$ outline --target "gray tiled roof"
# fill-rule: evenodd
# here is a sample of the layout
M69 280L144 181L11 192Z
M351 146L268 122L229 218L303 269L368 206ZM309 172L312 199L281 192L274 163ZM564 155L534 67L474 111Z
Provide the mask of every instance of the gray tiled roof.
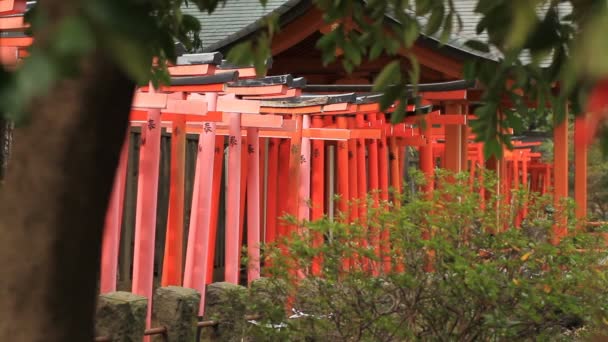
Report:
M209 51L218 50L242 38L259 28L259 19L271 13L284 14L304 0L269 0L265 8L261 6L259 0L229 0L225 6L217 9L213 14L209 15L200 12L192 5L184 11L195 16L201 20L202 26L201 37L203 41L203 51ZM459 31L456 27L445 45L470 55L493 60L500 58L501 54L494 49L489 53L483 53L467 47L464 43L470 39L487 40L485 32L480 35L476 35L476 26L482 16L474 12L478 0L454 0L454 4L459 15L462 20L462 27ZM565 13L570 11L569 4L560 4ZM440 32L428 38L439 41ZM424 27L427 18L421 17L420 22ZM525 61L530 61L529 57L524 54L521 58Z
M183 11L198 18L201 22L202 30L200 35L203 45L203 50L205 52L218 50L256 30L260 27L259 20L271 13L284 14L296 5L301 0L268 0L265 8L260 4L260 0L228 0L224 6L219 5L217 9L210 15L205 12L200 12L194 3L187 6L183 5Z

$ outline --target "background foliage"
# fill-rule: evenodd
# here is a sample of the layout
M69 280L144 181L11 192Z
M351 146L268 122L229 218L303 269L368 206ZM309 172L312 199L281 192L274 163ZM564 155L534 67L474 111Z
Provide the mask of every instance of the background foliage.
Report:
M221 316L231 322L232 340L249 337L255 340L333 340L338 341L471 340L572 340L608 330L607 303L608 290L604 261L607 252L598 248L604 244L603 237L575 231L574 224L569 228L572 234L557 245L548 243L555 216L545 210L552 199L519 192L518 199L530 201L530 210L522 229L515 229L510 223L520 204L502 205L497 215L495 205L502 199L492 193L484 208L480 210L480 199L465 177L440 176L438 189L430 199L409 192L400 198L401 208L387 202L369 210L369 221L350 225L328 219L304 223L301 230L277 246L266 246L266 255L269 261L264 287L274 296L259 296L259 287L252 286L250 292L240 292L241 305L225 306ZM391 246L380 257L363 241L371 241L384 232L390 233ZM323 261L322 275L312 275L311 264L320 257ZM255 325L240 319L246 313L262 314ZM323 245L314 244L316 233L326 237ZM488 174L488 186L496 183ZM294 310L286 315L285 304ZM430 239L423 238L425 232L431 233ZM390 211L381 210L386 206L392 207ZM383 266L388 261L389 270Z

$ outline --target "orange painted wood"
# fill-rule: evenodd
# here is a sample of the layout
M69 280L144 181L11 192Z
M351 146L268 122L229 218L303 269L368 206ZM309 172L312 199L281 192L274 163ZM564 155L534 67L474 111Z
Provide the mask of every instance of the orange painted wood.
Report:
M389 200L389 173L388 150L387 140L385 136L382 136L378 143L378 170L379 176L380 198L385 205ZM380 247L383 257L382 268L385 273L390 273L392 267L390 257L390 233L385 227L380 233ZM385 114L380 112L377 116L380 125L386 124Z
M204 314L205 302L205 282L210 259L209 252L207 248L211 233L212 187L214 168L209 166L214 165L215 153L214 149L216 140L214 123L208 123L206 129L200 133L198 145L199 152L197 155L191 215L190 221L186 259L186 266L184 274L184 286L198 290L202 294L199 309L199 315ZM211 108L215 109L218 94L212 93L207 93L206 98Z
M430 101L437 100L441 101L456 100L467 100L467 90L453 90L451 91L441 91L425 92L421 92L420 95L424 100Z
M203 93L210 92L214 92L218 93L223 92L224 88L224 83L216 83L218 84L194 85L187 85L165 86L161 86L160 91L165 92L198 92ZM145 92L149 91L149 86L145 86L138 89L140 91Z
M520 186L519 165L520 154L519 151L513 151L512 160L512 175L511 177L512 187L514 190L518 190ZM521 222L518 216L519 215L516 215L514 224L515 228L519 228L521 224ZM513 196L516 197L515 193Z
M278 205L277 200L278 195L277 190L279 174L279 149L280 139L274 138L270 138L267 151L268 157L267 195L266 212L266 243L271 243L276 240L277 230L277 218L278 214L277 209Z
M260 229L261 225L260 214L260 148L259 139L257 135L258 128L248 128L248 141L246 150L248 159L247 164L247 235L248 269L248 284L260 277Z
M359 201L358 179L359 175L357 152L357 139L348 139L348 162L349 198L350 204L349 215L349 222L358 222L360 218L359 213L358 201ZM348 129L354 129L356 126L356 121L355 117L347 117Z
M234 87L224 86L224 92L237 95L273 95L285 93L288 89L286 85L266 85L268 86L246 87Z
M277 238L281 239L286 237L288 233L288 228L283 219L282 219L289 209L287 204L289 196L289 192L290 176L289 172L290 158L290 150L291 144L290 139L281 139L279 146L278 171L278 185L277 194L278 192L277 201Z
M381 135L381 130L379 129L361 129L358 128L350 130L350 138L359 139L379 139Z
M312 140L312 166L311 189L311 203L312 207L311 212L311 217L312 221L323 219L325 207L325 142L321 140ZM315 276L321 275L322 265L322 256L319 255L313 259L311 272ZM319 233L314 233L316 234L313 241L315 249L321 247L324 241L323 235ZM319 128L323 126L323 118L319 116L312 116L312 127Z
M239 248L241 249L243 245L244 230L245 218L245 210L247 186L248 162L247 145L248 147L248 137L242 137L241 144L241 169L240 188L241 190L239 212L239 224Z
M380 201L379 170L379 156L378 149L379 139L373 139L369 141L368 148L368 156L369 188L373 201L373 206L374 210L378 210ZM377 257L381 257L380 246L380 231L373 223L370 228L370 243ZM376 113L370 113L368 116L368 120L373 126L377 123ZM379 273L379 265L375 263L372 267L372 274L376 277ZM372 217L371 222L376 221Z
M166 105L166 109L162 109L161 112L162 114L170 113L189 114L204 115L208 112L207 108L208 104L205 100L193 98L190 98L186 100L180 99L174 99L168 98Z
M322 108L321 106L298 107L296 108L282 108L262 106L260 110L261 113L274 114L313 114L321 112Z
M468 127L465 125L460 125L461 131L461 165L462 171L467 171L468 169L468 165L467 161L468 155L467 153L469 144L468 131Z
M528 157L530 152L526 151L525 155L525 159L522 163L522 175L521 179L522 187L524 190L529 191L528 178L529 175L528 172L529 159L526 157ZM528 197L526 193L522 207L522 210L520 214L522 220L527 217L528 211Z
M254 100L244 100L236 99L229 97L225 97L223 96L219 98L218 103L217 110L225 112L238 112L242 114L256 114L260 113L260 101Z
M25 12L26 8L26 0L4 0L0 1L0 14L3 15L9 15L14 14L21 13Z
M339 111L343 111L348 109L349 105L352 107L353 111L356 110L356 105L349 104L347 103L334 103L336 104L332 104L324 105L322 109L324 111L322 112Z
M337 194L340 196L337 207L340 214L344 216L346 220L348 220L349 214L348 205L348 201L350 197L349 192L349 180L348 176L349 156L348 142L344 141L337 141L337 164L336 168L337 188ZM344 129L348 128L347 118L343 116L338 116L336 120L338 127Z
M462 146L462 132L461 125L446 125L445 132L446 132L445 153L445 167L452 172L457 173L462 172L462 154L465 153ZM446 111L450 114L460 114L461 110L461 105L446 105Z
M184 215L185 185L186 140L186 125L185 120L179 120L174 122L173 130L171 140L170 189L168 215L163 264L163 270L161 282L161 286L180 286L182 282L183 237Z
M368 189L367 180L368 174L367 170L366 145L366 140L363 138L356 139L358 175L358 196L360 201L359 210L359 217L363 225L367 225L367 201ZM364 114L356 114L356 127L361 128L366 125Z
M210 233L207 248L209 255L208 263L207 267L206 284L209 284L213 282L213 272L215 256L217 235L219 214L220 198L220 194L222 182L222 170L224 162L224 144L225 138L222 136L216 136L215 144L214 157L212 195L211 220Z
M0 38L0 46L11 47L27 47L31 46L34 40L30 37L2 37L4 38Z
M292 88L294 89L288 89L285 93L272 95L242 96L243 99L248 100L255 99L259 100L270 99L282 98L297 97L301 95L302 94L302 90L297 88ZM243 78L242 77L239 73L239 78Z
M563 122L555 125L554 130L554 203L555 207L559 210L563 205L562 201L568 197L568 121L567 115ZM564 215L560 215L554 228L554 234L552 241L556 243L567 234L567 217Z
M139 108L143 108L166 109L168 100L168 95L166 94L151 92L136 92L133 97L132 103L132 107Z
M241 194L241 164L242 156L241 149L242 147L240 130L241 114L235 113L231 113L228 143L229 154L228 165L228 186L226 194L227 198L226 223L225 228L225 281L234 284L238 284L239 280L240 258L240 208L241 202L240 198Z
M154 253L157 203L161 137L160 118L160 111L152 108L149 112L148 123L143 126L141 139L137 201L134 244L132 292L148 298L147 328L151 323L151 300L153 292Z
M299 196L298 194L299 201L298 205L299 209L298 217L302 220L306 221L310 221L310 212L311 172L311 139L306 137L302 137L301 140L300 167L300 173ZM311 115L304 115L302 118L302 129L309 129L311 125Z
M346 129L317 128L310 128L312 129L307 129L302 132L302 136L313 139L328 140L347 140L350 138L351 134L350 130Z
M282 128L284 123L283 117L278 115L263 115L250 114L246 115L242 115L241 120L241 126L247 128L251 127L260 128ZM228 115L224 114L222 121L219 125L221 127L228 127Z
M318 9L313 7L303 15L291 22L281 29L273 38L271 46L272 55L275 56L295 45L318 30L324 23L322 12Z
M576 143L574 147L575 169L575 186L576 218L580 220L585 220L587 216L587 144ZM586 119L585 115L575 118L575 128L574 126L575 141L585 141L588 133L585 119Z
M267 138L259 138L259 132L258 132L260 160L259 165L259 179L260 189L259 200L260 206L259 210L260 220L260 236L259 236L261 243L265 242L266 220L266 181L267 176L266 172L267 168Z
M358 105L356 111L357 113L370 114L374 114L380 111L380 105L377 103L371 103L367 104L362 104Z
M179 65L167 67L169 72L171 76L203 76L207 75L214 74L216 69L214 65L206 64L198 64L194 65Z
M402 177L400 173L400 163L401 165L400 156L400 148L395 137L391 137L389 141L389 155L390 171L391 187L393 188L394 194L393 201L396 208L400 207L400 200L402 181Z
M175 120L180 120L184 119L188 123L197 123L199 124L207 122L218 122L222 121L222 112L213 111L209 111L204 115L185 114L175 113L170 113L164 112L161 116L161 125L167 125L168 128L172 126L171 122ZM130 121L133 123L145 123L146 117L144 116L145 110L139 109L132 109L130 115ZM199 132L191 132L189 126L187 128L188 133L201 133ZM169 129L168 132L172 132Z
M4 65L5 66L14 66L17 64L19 55L18 48L19 47L7 46L0 46L0 64Z
M300 169L301 160L302 132L303 116L296 116L297 124L298 128L292 137L291 142L289 162L289 181L287 191L288 195L287 202L287 213L298 220L300 219L299 214L299 190L301 178ZM296 229L296 225L289 225L287 234L291 234L294 233Z
M395 209L399 209L401 206L402 185L403 181L401 170L402 161L401 160L401 148L395 136L391 136L389 142L389 157L391 184L393 191L393 204ZM397 261L394 265L395 271L400 273L405 271L405 268L402 262ZM395 250L395 254L398 256L402 256L399 250Z
M424 186L423 185L423 190L428 197L432 196L432 192L434 189L434 179L435 175L434 172L435 166L433 154L433 148L431 138L432 132L432 128L433 120L427 120L421 128L421 132L424 137L426 144L419 147L419 160L421 171L424 173L426 182Z
M100 293L102 294L116 291L117 270L119 253L120 232L121 232L123 209L123 201L125 189L129 145L128 134L122 147L119 161L115 176L109 205L106 214L103 235L100 280Z
M336 193L339 197L337 205L338 213L343 219L346 222L350 222L352 215L351 217L349 202L351 197L350 193L349 170L350 165L349 150L349 143L346 141L337 141L337 162L336 169L337 189ZM346 116L338 116L336 119L336 123L338 128L344 129L348 128L348 121ZM344 270L350 269L351 265L351 260L348 258L344 258L343 265Z

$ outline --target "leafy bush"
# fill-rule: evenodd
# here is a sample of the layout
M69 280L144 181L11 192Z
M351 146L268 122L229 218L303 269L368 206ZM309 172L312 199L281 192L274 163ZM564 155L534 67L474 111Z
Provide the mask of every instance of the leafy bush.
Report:
M468 184L468 176L442 174L438 175L436 191L430 197L420 193L407 193L398 198L400 203L374 203L371 195L364 204L368 207L368 222L347 224L340 218L300 223L298 231L278 245L265 246L265 281L277 295L281 293L287 300L269 301L267 296L262 300L252 292L246 297L247 312L260 314L261 318L253 323L243 322L235 341L247 336L250 340L366 341L438 340L442 341L503 340L572 340L574 332L581 337L602 332L608 328L608 284L602 262L605 255L603 240L597 236L576 231L572 219L568 236L555 245L549 243L555 216L568 214L567 209L554 214L547 209L552 199L518 191L509 204L495 193L496 183L493 177L486 175L486 199L482 203L477 186ZM529 202L529 210L520 230L511 226L524 201ZM313 262L322 258L322 274L311 273ZM319 246L314 243L317 234L324 236L325 243Z

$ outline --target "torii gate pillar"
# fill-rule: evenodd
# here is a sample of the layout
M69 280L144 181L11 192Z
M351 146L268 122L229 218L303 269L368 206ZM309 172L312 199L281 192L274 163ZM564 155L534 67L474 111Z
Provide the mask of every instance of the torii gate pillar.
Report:
M463 164L463 156L466 156L467 151L466 146L463 142L467 141L463 138L463 134L466 134L466 125L446 125L445 128L446 137L445 146L445 168L450 171L456 173L463 171L465 167ZM462 106L459 104L448 104L446 107L446 114L462 114Z
M555 122L554 131L554 205L557 210L556 223L554 227L553 243L557 243L561 237L565 236L567 232L567 218L562 209L563 200L568 197L568 121L567 108L564 120L560 123Z
M576 213L576 218L583 221L587 215L587 145L578 143L574 145L575 151L575 191ZM575 123L575 141L584 141L587 135L586 128L586 119L585 115L577 116Z

